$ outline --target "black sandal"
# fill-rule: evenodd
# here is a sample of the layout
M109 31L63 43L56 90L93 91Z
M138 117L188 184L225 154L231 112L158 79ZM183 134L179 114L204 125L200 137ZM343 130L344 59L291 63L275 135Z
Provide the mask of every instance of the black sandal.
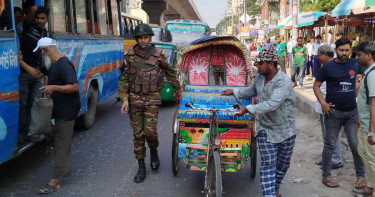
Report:
M55 192L55 191L60 189L60 187L61 189L60 184L56 186L55 185L47 184L46 183L45 187L39 190L39 194L49 194Z

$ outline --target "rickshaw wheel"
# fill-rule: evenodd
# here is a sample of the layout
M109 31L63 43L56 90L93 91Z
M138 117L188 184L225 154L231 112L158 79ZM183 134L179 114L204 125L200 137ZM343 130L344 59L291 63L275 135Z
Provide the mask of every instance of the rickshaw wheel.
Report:
M173 135L172 150L172 170L174 175L177 175L178 174L180 159L178 157L178 147L179 145L178 134L174 133Z
M251 169L250 174L251 172L251 179L254 179L256 176L257 160L257 152L256 139L254 135L255 135L254 129L253 131L252 129L251 144L251 153L250 158L251 162L250 166L251 164Z
M209 156L208 164L206 169L207 179L206 197L221 197L222 195L222 183L221 170L221 166L219 150L214 150L212 155Z

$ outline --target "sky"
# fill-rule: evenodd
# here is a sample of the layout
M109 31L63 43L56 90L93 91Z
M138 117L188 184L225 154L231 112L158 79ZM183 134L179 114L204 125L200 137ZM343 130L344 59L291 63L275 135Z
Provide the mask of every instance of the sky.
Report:
M224 18L226 7L226 0L193 0L204 22L207 22L208 24L211 28L215 28L216 26L220 21L220 20Z

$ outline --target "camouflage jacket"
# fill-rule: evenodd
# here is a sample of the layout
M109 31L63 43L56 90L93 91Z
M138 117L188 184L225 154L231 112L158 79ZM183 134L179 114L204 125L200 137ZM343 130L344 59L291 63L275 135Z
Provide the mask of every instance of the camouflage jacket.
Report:
M130 105L160 105L161 101L160 88L156 91L154 87L149 90L143 91L145 90L138 86L144 86L146 80L143 79L139 80L138 78L140 69L144 68L149 69L153 69L156 67L157 71L160 70L159 74L158 79L153 79L152 76L149 85L155 87L155 85L161 88L164 83L164 74L167 79L172 85L176 93L180 94L181 91L180 84L176 77L176 72L170 67L166 61L166 58L163 51L160 49L156 48L152 45L148 52L144 53L140 51L137 45L130 49L124 58L124 62L121 69L121 73L118 84L118 93L121 100L128 99Z

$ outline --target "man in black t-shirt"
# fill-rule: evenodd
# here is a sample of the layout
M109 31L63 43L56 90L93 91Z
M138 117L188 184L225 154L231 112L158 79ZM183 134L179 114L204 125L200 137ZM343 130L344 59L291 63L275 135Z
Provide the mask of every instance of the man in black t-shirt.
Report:
M48 22L49 10L48 8L42 6L37 8L33 6L34 7L29 8L29 14L26 18L34 18L32 22L27 19L23 20L23 32L20 41L20 49L23 56L23 60L29 65L34 68L42 70L44 69L43 61L42 56L40 51L33 53L33 49L37 46L37 41L43 37L53 37L45 28L45 24ZM29 128L30 122L31 111L31 107L36 97L40 97L41 95L39 88L43 86L43 78L39 78L35 79L31 76L22 68L19 79L19 137L19 142L23 141L24 137L28 135ZM33 16L35 13L35 17Z
M55 125L53 133L54 137L54 169L53 176L49 183L39 191L41 193L50 193L55 191L60 188L60 179L71 172L70 165L70 156L73 130L75 121L80 109L79 87L74 66L73 65L70 60L59 52L56 47L56 42L50 38L43 38L38 41L37 47L34 49L34 53L39 50L42 51L44 62L49 70L42 71L29 65L24 61L21 52L18 57L21 67L34 78L40 78L48 74L48 85L44 86L40 88L41 92L45 94L53 99L53 111L52 116L55 120Z
M337 55L337 58L329 62L325 63L319 72L314 83L313 88L315 94L322 107L322 111L326 117L325 125L326 129L326 136L324 142L324 146L322 158L322 183L329 187L339 187L339 182L331 177L331 163L332 155L335 149L335 145L340 131L343 126L344 128L353 157L354 161L357 179L355 186L357 188L362 188L365 184L365 172L363 163L357 149L358 141L355 127L358 116L356 98L356 75L364 71L362 67L359 67L357 61L349 58L351 50L351 42L346 38L342 38L335 42L336 46L335 51ZM327 85L326 94L326 99L323 98L320 87L324 81Z

